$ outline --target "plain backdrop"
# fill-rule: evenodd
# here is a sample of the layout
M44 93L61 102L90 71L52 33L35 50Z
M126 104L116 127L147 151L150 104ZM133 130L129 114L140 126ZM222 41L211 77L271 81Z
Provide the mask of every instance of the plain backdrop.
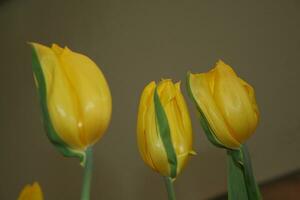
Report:
M198 155L192 158L175 183L178 200L195 200L206 199L226 191L226 152L211 145L207 140L199 124L194 106L186 95L185 78L187 71L202 72L209 70L218 59L222 59L233 67L239 75L255 87L257 98L261 113L260 123L255 135L248 141L256 177L260 183L280 176L300 168L300 123L299 94L300 74L300 0L264 0L260 1L214 0L159 1L127 0L54 0L50 1L36 0L2 0L0 4L0 136L0 200L15 200L24 184L39 180L47 200L79 200L83 170L76 159L68 159L61 156L49 142L43 129L38 101L31 70L31 50L26 42L34 41L49 45L54 42L85 54L94 60L101 68L109 82L113 99L113 112L111 124L105 136L94 147L95 162L92 189L92 199L119 200L161 200L167 198L162 178L145 165L140 157L136 143L136 122L137 110L140 94L145 85L152 80L158 81L162 78L171 78L175 81L182 81L182 87L193 119L194 141L194 148Z

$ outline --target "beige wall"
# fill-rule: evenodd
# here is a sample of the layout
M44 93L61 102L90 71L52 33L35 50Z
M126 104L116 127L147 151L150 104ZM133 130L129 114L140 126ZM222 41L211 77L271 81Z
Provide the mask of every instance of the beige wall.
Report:
M170 77L184 82L185 75L188 70L195 72L206 71L220 58L231 64L240 75L254 85L261 112L261 121L256 134L249 142L255 173L259 181L264 181L300 168L300 136L299 81L300 69L299 61L300 49L300 4L298 0L242 1L227 0L223 1L144 1L100 0L86 1L74 0L70 1L56 0L49 1L35 0L9 0L0 2L0 89L1 93L0 104L1 133L0 146L0 200L14 200L24 184L37 180L41 183L47 200L68 200L79 199L82 171L77 160L64 158L54 150L46 138L41 122L39 108L31 71L31 50L25 41L36 41L46 44L56 42L88 55L100 65L110 84L113 97L113 119L105 137L95 147L95 167L92 191L92 199L116 200L114 199L139 200L166 199L162 179L142 162L137 149L135 133L137 107L140 93L145 85L150 81ZM198 153L191 161L176 181L176 191L179 200L200 200L226 191L226 167L225 152L212 146L206 139L197 121L194 119L195 149ZM192 117L196 119L195 109L188 99Z

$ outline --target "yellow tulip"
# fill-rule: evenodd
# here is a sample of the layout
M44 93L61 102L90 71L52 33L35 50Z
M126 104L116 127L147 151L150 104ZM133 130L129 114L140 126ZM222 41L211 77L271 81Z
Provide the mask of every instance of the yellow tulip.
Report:
M31 185L26 185L22 190L18 198L18 200L43 200L43 194L39 184L36 182L35 182Z
M173 84L172 80L162 80L157 86L155 82L152 82L146 86L141 96L138 115L137 126L137 132L138 144L141 155L146 164L150 166L154 170L160 173L161 175L174 178L179 174L188 161L189 154L193 153L192 148L192 128L188 110L184 99L180 89L180 83Z
M206 73L194 74L189 74L188 80L189 90L199 109L209 126L206 131L211 131L217 142L226 147L232 149L237 149L253 134L257 126L259 117L259 111L256 102L254 90L250 85L236 75L233 69L228 65L221 61L219 61L213 69Z
M66 47L62 48L55 44L50 48L41 44L31 43L33 48L33 67L34 75L39 94L40 103L42 108L44 121L48 136L52 143L66 156L77 156L82 158L82 155L86 149L100 139L106 130L110 121L112 108L112 102L109 87L105 78L101 71L91 59L84 55L72 51Z

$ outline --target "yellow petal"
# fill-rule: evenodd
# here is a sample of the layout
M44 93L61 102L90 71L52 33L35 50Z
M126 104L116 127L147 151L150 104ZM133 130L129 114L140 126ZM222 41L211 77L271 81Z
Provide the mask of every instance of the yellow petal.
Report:
M143 159L152 169L156 170L154 166L147 147L146 134L145 128L146 122L146 114L149 106L153 98L153 93L156 87L156 85L154 81L153 81L147 85L143 91L141 96L138 113L137 124L137 137L138 145L140 153L141 154Z
M241 83L244 87L246 91L248 94L249 99L252 105L253 110L256 114L256 115L258 119L260 114L258 106L256 101L255 92L252 86L250 85L246 82L240 78L239 79Z
M89 145L93 144L100 138L106 130L110 121L112 108L111 100L111 96L109 88L105 78L101 71L93 61L84 55L73 52L67 48L65 48L59 57L61 65L64 69L70 85L74 94L76 95L77 109L79 112L78 125L80 129L80 139L84 145Z
M36 43L31 43L36 52L40 62L45 79L47 92L48 94L50 91L50 87L52 84L52 80L54 75L54 71L57 66L59 66L59 62L57 58L50 48L46 46Z
M215 80L215 70L211 70L210 72L206 73L194 74L190 74L190 78L189 80L191 91L196 102L201 109L209 123L209 124L218 140L228 148L236 148L240 146L240 143L232 136L228 127L213 97Z
M219 62L216 67L215 89L214 94L214 98L229 128L231 133L235 139L242 143L253 133L257 125L258 120L258 116L253 108L256 104L252 87L247 84L239 79L233 71L231 67L222 62ZM253 96L251 98L249 94Z
M192 134L192 128L190 116L185 100L181 91L180 84L180 82L179 82L175 84L176 90L176 94L175 99L176 97L176 103L179 110L180 115L182 123L183 123L183 127L184 131L188 137L190 142L191 142Z
M50 115L51 121L57 133L61 138L64 141L71 147L74 149L83 149L84 145L80 139L79 134L78 122L79 116L79 111L76 104L76 95L73 91L65 74L64 68L62 67L59 59L53 51L49 48L45 46L38 44L34 44L34 47L38 56L43 72L46 81L47 97L48 111Z
M146 86L141 96L140 104L139 108L138 117L137 134L139 150L144 161L154 170L165 176L168 176L170 172L169 165L167 157L162 140L161 140L159 132L156 121L155 109L154 104L154 93L156 86L155 82L152 82Z
M167 115L171 131L172 141L176 152L178 164L177 170L177 174L179 174L186 164L192 151L193 153L192 146L193 137L192 134L192 129L190 117L187 107L186 103L180 89L180 83L175 83L175 97L170 104L170 105L165 108Z
M171 100L175 98L176 92L174 85L172 81L173 80L167 79L163 79L165 80L160 81L157 87L158 94L160 98L160 100L163 106L167 105Z
M52 44L51 48L54 53L58 56L62 54L63 50L63 48L56 44Z
M21 192L18 198L18 200L43 200L43 194L41 189L38 183L36 182L32 185L26 185Z

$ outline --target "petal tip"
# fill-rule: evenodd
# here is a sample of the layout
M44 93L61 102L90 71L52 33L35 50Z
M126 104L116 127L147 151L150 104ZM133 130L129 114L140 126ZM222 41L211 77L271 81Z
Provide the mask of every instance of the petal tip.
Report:
M189 153L189 155L194 156L198 155L197 154L197 152L193 150L192 149Z
M225 71L230 72L235 74L235 73L232 67L224 62L223 60L219 59L216 64L215 66L216 67L212 69L212 71L216 69L217 70L221 71Z

